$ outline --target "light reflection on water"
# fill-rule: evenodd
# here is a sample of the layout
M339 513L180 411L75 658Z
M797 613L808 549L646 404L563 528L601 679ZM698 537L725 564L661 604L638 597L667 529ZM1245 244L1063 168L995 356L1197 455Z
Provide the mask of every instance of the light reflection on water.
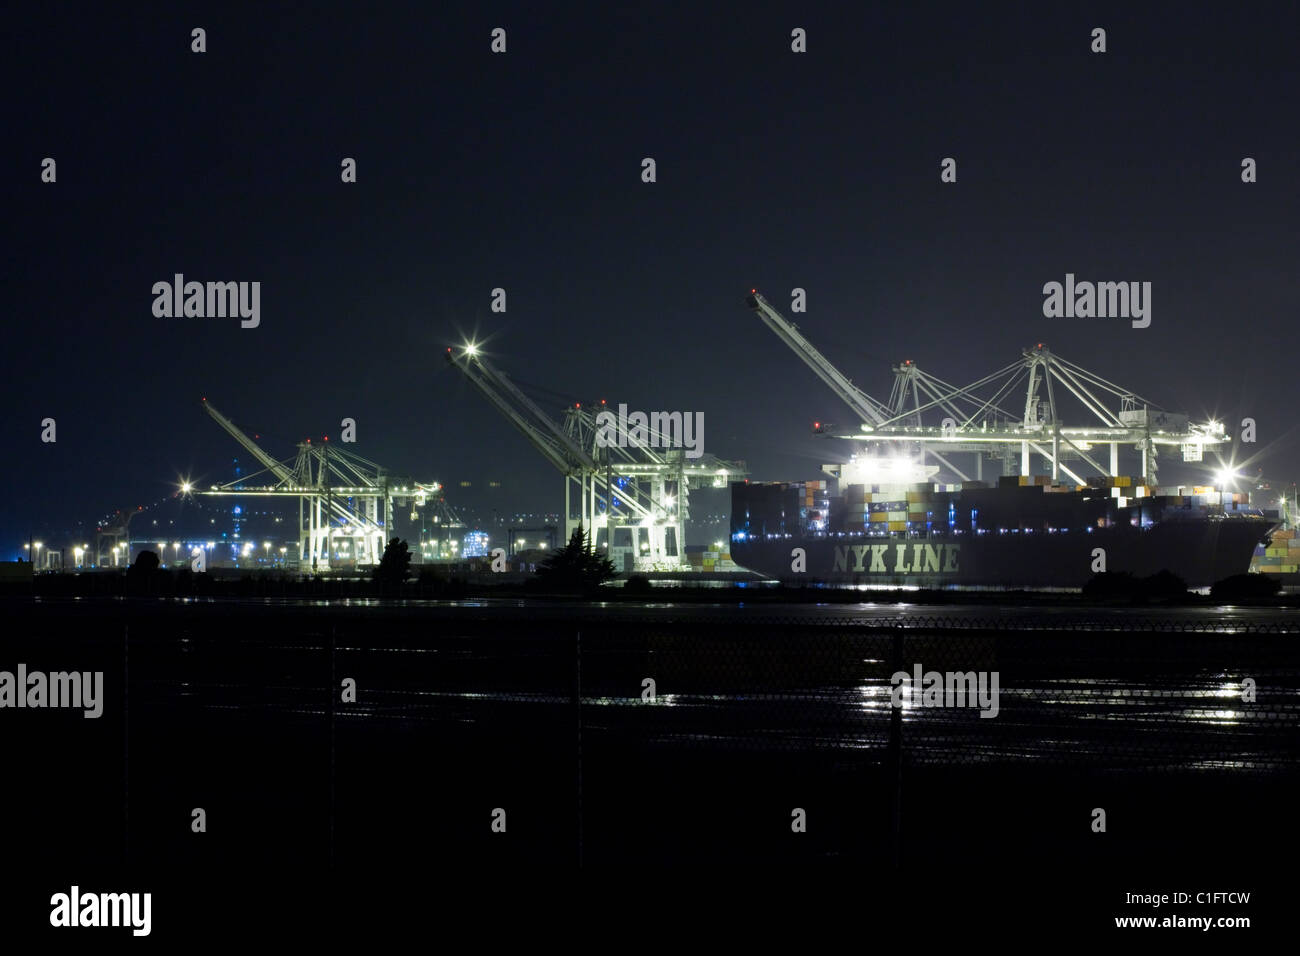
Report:
M1195 627L1226 635L1243 633L1246 626L1265 626L1278 632L1300 634L1300 608L1219 606L1145 607L1092 607L1003 603L957 604L920 604L894 601L846 603L752 603L739 607L739 596L716 602L678 602L670 594L646 601L595 602L533 599L517 597L459 599L409 598L185 597L149 598L150 603L182 605L254 605L262 607L474 609L489 613L530 617L575 619L584 612L619 615L687 614L695 620L711 616L735 621L773 616L786 620L816 623L833 619L865 624L897 624L907 627L921 627L930 620L967 624L991 620L1009 621L1037 630L1071 629L1082 623L1089 630L1132 631L1135 623L1152 624L1159 628ZM118 605L141 599L120 596L90 598L41 595L36 600L48 604Z
M914 701L902 706L902 740L911 760L923 763L982 763L990 761L1059 762L1116 766L1255 770L1300 765L1293 747L1269 748L1266 731L1285 732L1285 727L1268 719L1278 714L1188 704L1193 700L1221 700L1235 691L1236 684L1210 689L1194 686L1149 688L1107 680L1081 679L1073 682L1057 679L1050 687L1000 687L998 716L981 719L978 707L925 707ZM881 751L888 746L892 713L890 684L884 678L845 688L821 687L776 694L660 693L651 701L635 695L583 694L584 732L637 727L659 740L709 739L775 747L826 747ZM446 721L453 712L456 720L532 720L540 714L572 713L573 697L564 694L475 691L445 691L370 687L366 703L349 714L351 720ZM282 708L300 713L320 713L318 698L308 703L298 687L274 687ZM179 698L208 698L212 691L239 685L177 683L172 692ZM205 703L224 710L267 706L263 699L253 704ZM1299 694L1293 691L1274 708L1295 707ZM669 724L650 716L663 713ZM1237 733L1253 727L1244 739Z
M1293 664L1259 656L1251 629L1263 624L1282 634L1279 649L1300 629L1300 613L1275 609L1097 609L880 605L694 606L658 601L639 605L602 604L596 611L608 621L630 616L649 640L674 636L661 622L724 624L699 640L719 642L719 654L666 639L633 679L615 681L598 652L582 670L583 732L640 735L660 742L708 740L771 749L850 748L867 752L870 760L889 746L893 711L890 680L892 625L903 624L909 653L939 670L999 670L998 716L981 719L979 708L929 708L912 699L901 708L902 740L911 761L954 764L1018 761L1081 764L1119 768L1164 767L1248 770L1300 766L1300 754L1284 738L1299 733L1300 695ZM437 732L466 723L511 727L550 721L556 728L574 726L574 701L563 680L534 673L529 658L474 645L480 630L426 628L445 609L450 620L499 619L523 640L533 620L573 620L575 607L590 614L593 605L544 604L519 600L401 603L421 608L409 630L372 630L368 624L397 603L377 599L233 602L361 610L339 617L338 659L365 654L370 675L362 703L344 719L438 724ZM223 684L194 668L184 681L158 680L152 689L187 706L322 714L323 687L256 684L242 673ZM744 624L777 617L811 638L809 655L769 669L741 643L751 638ZM275 653L292 663L330 649L314 622L301 631L256 638L256 653ZM1214 647L1156 631L1162 642L1128 641L1137 614L1162 626L1213 627ZM582 628L582 649L602 650L600 628ZM640 677L653 674L659 684L654 701L641 699ZM822 626L842 619L883 629L871 632ZM1013 622L1004 632L962 632L1000 619ZM1246 674L1256 680L1259 705L1243 701ZM214 644L199 641L195 652L210 655ZM538 661L550 667L547 648L539 644ZM244 640L234 631L226 640L231 646ZM450 670L463 661L476 670Z
M912 702L901 708L901 746L909 762L920 765L1049 764L1140 770L1168 769L1258 772L1300 768L1300 754L1287 742L1293 735L1297 692L1272 707L1290 707L1289 714L1262 714L1233 708L1188 706L1191 699L1222 699L1220 690L1160 688L1158 694L1140 693L1146 688L1114 686L1114 681L1080 681L1069 695L1028 687L1000 688L998 716L981 719L978 708L924 707ZM889 684L884 679L850 687L824 687L783 694L660 693L651 702L638 696L589 693L581 696L583 733L630 733L666 746L701 745L789 750L829 749L862 751L866 760L884 759L890 748L893 711ZM347 720L434 724L444 727L468 723L508 726L550 720L573 727L574 699L566 694L408 689L368 687L365 703L348 712ZM324 718L319 691L290 687L260 688L252 700L232 702L230 691L238 685L176 683L167 695L193 706L223 710L260 710L266 707Z

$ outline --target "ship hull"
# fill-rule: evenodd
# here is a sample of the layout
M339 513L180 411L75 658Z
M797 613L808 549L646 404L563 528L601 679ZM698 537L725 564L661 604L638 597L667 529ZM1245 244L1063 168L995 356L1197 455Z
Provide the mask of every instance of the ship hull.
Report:
M781 537L732 541L731 554L736 564L762 575L784 581L823 581L829 583L925 587L1080 588L1100 570L1146 576L1167 570L1184 580L1189 587L1205 587L1225 578L1248 572L1255 548L1272 527L1266 519L1248 517L1167 522L1148 528L1117 527L1068 532L1013 532L931 536L849 534Z

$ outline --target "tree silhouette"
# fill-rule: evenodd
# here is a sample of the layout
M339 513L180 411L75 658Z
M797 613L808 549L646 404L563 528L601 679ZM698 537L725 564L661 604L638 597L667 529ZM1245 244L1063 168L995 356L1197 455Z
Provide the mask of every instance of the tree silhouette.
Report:
M138 554L132 568L135 571L146 574L156 570L160 567L160 560L158 554L150 550L142 550Z
M616 573L615 565L606 557L593 549L590 542L590 535L581 528L575 528L567 545L555 552L547 558L538 570L538 578L547 585L568 589L576 587L585 590L594 590L604 581Z
M409 548L406 542L394 537L388 543L379 563L374 569L373 574L376 581L381 583L402 584L411 574L411 556Z

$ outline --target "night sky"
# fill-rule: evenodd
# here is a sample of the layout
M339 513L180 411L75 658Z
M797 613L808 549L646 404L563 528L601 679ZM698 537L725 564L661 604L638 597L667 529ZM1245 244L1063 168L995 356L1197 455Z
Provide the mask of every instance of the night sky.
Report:
M1069 4L859 6L654 4L626 12L527 4L237 8L223 4L84 11L79 4L28 5L10 17L4 163L6 329L0 551L169 493L182 474L208 484L229 479L230 459L246 455L200 408L201 397L264 436L269 451L286 458L299 438L337 433L342 417L358 421L358 452L399 472L444 482L453 504L558 512L561 478L442 357L446 346L474 334L508 374L579 400L705 412L705 451L747 462L756 480L811 478L843 448L810 435L813 419L850 422L849 412L743 304L756 286L865 390L887 400L893 363L908 357L949 382L968 382L1011 362L1036 342L1175 411L1258 421L1260 466L1275 483L1300 478L1300 443L1291 431L1300 388L1296 355L1300 140L1295 5ZM244 330L237 319L154 318L152 285L178 272L198 281L261 281L261 326ZM1042 286L1070 272L1080 279L1152 282L1153 321L1044 318ZM1201 475L1164 456L1161 481ZM807 289L808 313L789 312L791 288ZM940 183L941 158L957 159L958 183ZM808 53L790 52L792 28L807 29ZM357 159L358 183L340 182L342 158ZM490 312L492 288L507 289L508 313ZM490 32L507 29L507 54L490 53ZM1242 157L1258 161L1258 183L1241 182ZM191 53L191 28L207 30L207 53ZM57 419L57 444L40 442L43 418ZM1108 52L1092 54L1090 32L1106 28ZM658 182L641 182L642 157L656 159ZM39 181L45 156L57 160L57 183ZM695 506L726 511L724 494Z

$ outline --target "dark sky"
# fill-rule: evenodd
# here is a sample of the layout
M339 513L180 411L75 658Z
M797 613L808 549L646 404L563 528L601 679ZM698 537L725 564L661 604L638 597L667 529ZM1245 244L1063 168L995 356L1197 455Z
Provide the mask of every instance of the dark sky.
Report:
M705 450L747 460L756 479L811 477L839 449L808 435L812 419L849 420L847 410L742 304L753 285L789 314L790 289L806 288L810 310L795 321L866 390L887 399L893 362L909 357L946 380L965 383L1010 362L1035 341L1174 410L1258 420L1261 465L1275 481L1300 477L1300 446L1290 432L1300 388L1296 356L1300 143L1295 5L1096 4L844 5L648 5L626 12L536 4L237 7L221 4L85 11L81 5L31 3L9 17L4 148L6 324L0 548L168 494L180 473L217 482L240 450L199 408L204 395L286 457L299 437L336 433L343 416L358 420L358 451L398 471L443 481L467 505L490 479L517 510L558 510L559 477L442 358L444 345L476 332L505 371L571 396L706 413ZM1082 279L1152 281L1152 326L1137 330L1121 319L1045 319L1041 286L1070 272ZM178 272L194 279L262 282L261 327L244 330L236 319L154 318L151 285ZM358 184L340 183L341 158L357 158ZM958 159L958 183L939 183L944 156ZM807 29L809 53L790 53L790 30ZM491 55L489 32L508 30L508 53ZM508 313L490 313L490 290L507 289ZM190 53L192 27L206 28L208 53ZM1239 162L1255 157L1260 181L1243 185ZM1089 52L1094 26L1107 29L1108 53ZM57 159L57 184L39 182L44 156ZM40 442L42 418L57 419L57 444ZM640 182L644 156L658 161L658 183Z

